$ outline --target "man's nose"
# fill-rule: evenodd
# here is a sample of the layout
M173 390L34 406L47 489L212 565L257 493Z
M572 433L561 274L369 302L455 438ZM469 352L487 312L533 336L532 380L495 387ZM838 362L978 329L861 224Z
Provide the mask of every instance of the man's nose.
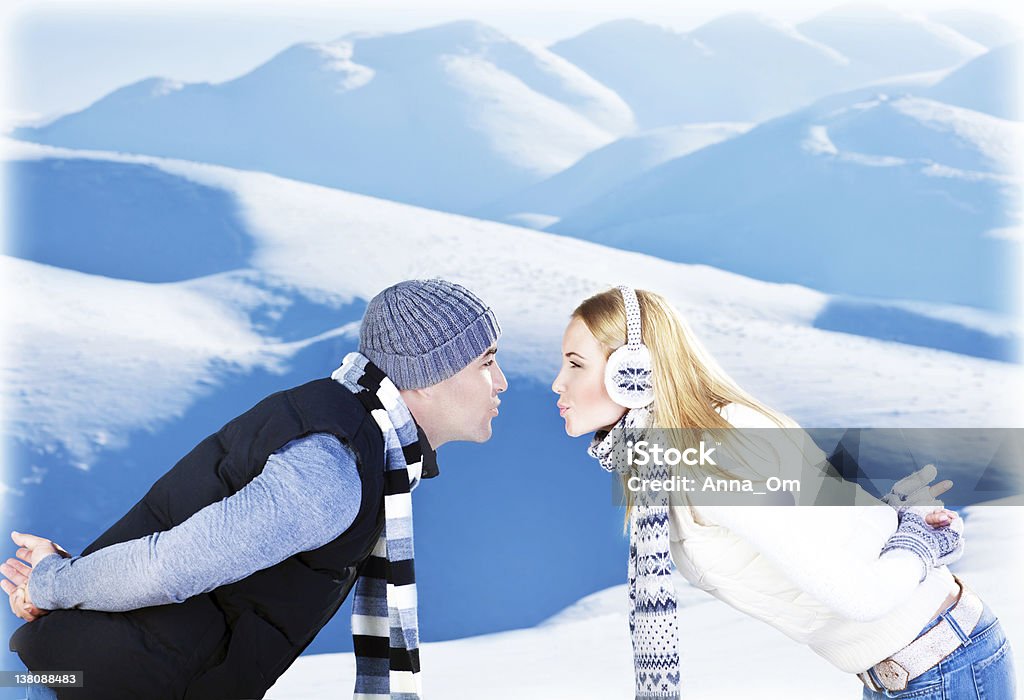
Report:
M497 371L499 380L496 387L498 393L502 393L507 390L508 386L508 382L506 377L500 367L496 364Z

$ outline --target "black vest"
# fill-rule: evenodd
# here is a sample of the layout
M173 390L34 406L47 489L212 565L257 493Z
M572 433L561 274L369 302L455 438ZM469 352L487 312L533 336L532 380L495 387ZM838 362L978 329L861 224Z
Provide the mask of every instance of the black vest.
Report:
M83 556L104 547L175 527L206 506L237 492L261 472L268 457L293 439L321 431L335 435L355 452L362 490L360 509L352 525L337 539L315 550L299 553L274 566L184 602L118 613L83 610L58 610L17 629L9 644L31 671L83 670L84 689L59 689L60 698L97 698L196 699L260 698L334 615L356 580L358 565L368 556L383 529L383 439L376 423L353 394L332 379L322 379L271 395L203 441L156 482L142 500L83 552ZM436 475L434 456L420 431L424 452L424 478Z

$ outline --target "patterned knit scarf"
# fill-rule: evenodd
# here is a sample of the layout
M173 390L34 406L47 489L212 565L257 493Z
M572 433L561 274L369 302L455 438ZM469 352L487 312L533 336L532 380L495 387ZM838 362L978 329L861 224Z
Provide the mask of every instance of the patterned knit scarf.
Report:
M663 492L657 494L644 491L636 494L636 501L630 517L630 552L628 568L628 586L630 605L629 622L634 654L636 698L678 698L680 694L680 677L678 647L677 602L671 575L673 568L670 551L669 508ZM620 474L629 474L628 450L630 445L642 440L652 424L652 415L649 408L629 410L609 432L595 434L588 451L608 471ZM640 478L661 480L670 477L667 466L654 464L644 467Z
M375 420L384 437L385 459L385 527L369 558L361 565L353 602L352 624L357 670L354 700L419 700L421 694L417 602L414 568L413 531L411 491L419 484L423 466L416 425L398 390L388 377L363 355L354 352L349 354L331 377L355 394Z

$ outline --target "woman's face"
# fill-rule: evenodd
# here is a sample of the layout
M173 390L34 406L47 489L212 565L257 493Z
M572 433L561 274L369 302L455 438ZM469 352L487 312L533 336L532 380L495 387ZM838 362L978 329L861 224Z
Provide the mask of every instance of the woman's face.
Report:
M564 420L567 434L574 437L612 426L624 415L626 409L611 400L604 385L604 372L607 361L604 348L580 319L573 317L564 334L562 344L562 363L561 368L552 385L552 390L559 395L558 406Z

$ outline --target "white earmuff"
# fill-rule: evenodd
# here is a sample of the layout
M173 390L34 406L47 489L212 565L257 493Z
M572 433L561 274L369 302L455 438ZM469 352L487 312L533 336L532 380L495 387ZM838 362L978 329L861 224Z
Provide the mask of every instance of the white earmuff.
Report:
M627 324L627 343L614 351L608 359L604 374L605 387L611 399L617 404L630 409L640 408L650 405L654 399L652 372L652 359L649 349L642 341L640 308L635 290L627 286L619 286L625 305Z

